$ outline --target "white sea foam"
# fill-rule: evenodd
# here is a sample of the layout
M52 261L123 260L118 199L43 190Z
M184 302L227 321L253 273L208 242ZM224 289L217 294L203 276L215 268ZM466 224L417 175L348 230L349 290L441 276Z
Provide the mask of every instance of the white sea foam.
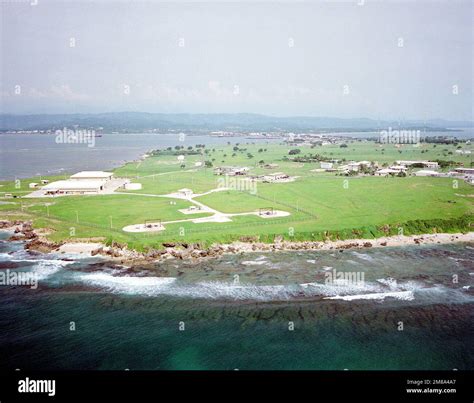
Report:
M102 288L111 292L152 296L166 295L167 296L210 299L253 300L267 301L276 300L289 300L301 297L314 297L318 296L344 300L363 299L373 299L382 300L387 297L410 300L414 298L413 291L421 286L413 282L398 284L390 279L386 279L385 283L390 284L390 287L379 282L356 284L328 284L315 282L311 283L278 285L234 284L229 282L211 281L192 283L183 282L171 277L146 277L114 276L108 273L100 273L82 274L78 275L78 279L91 286Z
M32 267L31 271L36 274L38 280L43 280L47 278L61 270L65 266L75 262L70 262L59 260L41 260L36 262L36 264Z
M356 251L352 251L352 254L357 257L363 260L369 261L373 261L374 259L373 257L367 254L358 252Z
M252 261L242 261L241 263L244 265L262 265L268 263L265 261L259 260L256 260Z
M374 292L379 291L382 289L380 285L372 283L349 283L345 281L340 282L334 282L329 284L323 283L316 283L318 282L300 284L301 287L306 290L315 295L332 296L341 295L348 295L356 293L367 292Z
M400 291L396 292L376 293L353 295L338 296L328 297L324 299L332 299L332 300L336 299L348 301L359 300L363 299L364 300L383 300L386 298L395 298L401 300L405 300L410 301L414 299L413 291Z
M329 266L325 266L321 268L323 269L321 270L328 271L333 269L333 267Z
M390 277L389 278L383 279L377 279L376 281L388 287L393 290L397 288L397 280L394 279Z
M213 299L253 300L262 300L289 299L294 295L290 287L279 285L254 285L250 284L240 285L235 285L231 283L219 282L201 282L194 285L188 285L180 287L174 290L178 296L182 296Z
M170 277L145 277L123 276L116 276L106 273L93 273L89 274L83 274L79 276L79 279L89 285L101 287L113 292L132 294L137 294L152 295L167 287L176 280L176 278Z

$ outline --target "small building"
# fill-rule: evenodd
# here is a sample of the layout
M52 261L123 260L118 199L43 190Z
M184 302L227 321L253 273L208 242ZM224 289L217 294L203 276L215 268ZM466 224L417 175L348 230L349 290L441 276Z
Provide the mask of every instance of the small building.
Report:
M323 161L321 162L320 163L320 167L323 169L332 169L333 167L333 163L331 162L327 162Z
M361 170L359 169L363 166L369 167L371 164L371 162L369 161L362 161L356 162L352 161L348 163L347 164L340 167L340 170L347 171L353 171L357 172Z
M142 189L142 184L140 183L126 183L124 186L125 189L128 190L138 190Z
M403 165L392 165L394 166L390 166L389 169L396 170L398 172L405 172L407 171L407 167Z
M29 183L29 188L32 189L36 188L38 187L38 183Z
M113 177L113 173L101 171L82 171L70 176L70 179L77 180L111 180Z
M461 167L459 168L455 168L454 171L455 172L459 174L461 174L474 175L474 168L467 168Z
M13 194L11 193L5 193L4 197L7 198L13 198Z
M440 176L440 173L436 171L430 170L421 170L414 172L414 175L417 176L432 176L430 177Z
M465 150L459 149L455 151L457 154L464 155L468 155L472 154L472 151L470 150Z
M263 182L269 183L274 182L280 181L282 180L286 180L290 178L289 175L286 174L281 172L277 172L277 173L268 174L263 176Z
M187 197L190 197L193 193L193 191L192 190L187 188L182 188L184 189L179 189L178 192L180 195Z
M46 179L42 179L41 182L41 184L45 185L49 183L50 181Z
M400 171L395 169L389 168L382 168L384 169L377 170L374 174L374 175L379 176L387 176L391 175L392 176L397 175L401 172Z

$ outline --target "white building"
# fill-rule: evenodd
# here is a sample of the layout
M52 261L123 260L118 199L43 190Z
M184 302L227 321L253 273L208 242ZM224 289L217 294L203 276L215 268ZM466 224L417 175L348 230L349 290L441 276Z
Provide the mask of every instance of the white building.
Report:
M340 167L341 170L346 171L354 171L358 172L362 166L370 167L371 166L371 162L369 161L362 161L356 162L352 161L347 164Z
M74 180L68 179L70 180L62 180L53 182L46 185L42 188L46 195L59 195L82 194L96 194L103 190L106 183L106 180Z
M249 168L247 167L243 167L225 166L221 166L223 167L218 167L214 169L214 174L219 175L225 175L234 176L245 175L249 172Z
M396 161L397 165L411 166L417 164L423 165L425 167L431 169L438 169L439 167L438 163L433 161L427 161L423 160L417 161L410 161L398 160L400 161Z
M400 170L398 170L390 168L386 168L378 170L373 174L377 176L382 176L395 175L399 174Z
M290 177L286 174L281 172L277 172L277 173L268 174L263 176L263 182L274 182L289 179Z
M101 171L82 171L70 176L70 179L77 180L111 180L113 177L113 173Z
M436 176L440 176L440 173L436 171L430 170L420 170L416 172L414 172L415 177L416 176L432 176L432 177Z
M472 154L471 150L465 150L459 149L455 151L458 154L464 155L468 155Z
M138 190L142 189L142 184L140 183L126 183L124 186L126 190Z
M455 168L454 171L459 174L461 174L474 175L474 168Z
M332 169L333 167L333 163L329 162L325 162L323 161L321 162L320 163L320 167L323 169Z
M392 165L394 166L390 166L389 169L396 170L398 172L405 172L407 171L407 167L402 165Z
M107 182L113 178L113 173L101 171L82 171L70 176L70 179L51 182L42 187L45 195L70 195L93 194L97 194L104 190Z

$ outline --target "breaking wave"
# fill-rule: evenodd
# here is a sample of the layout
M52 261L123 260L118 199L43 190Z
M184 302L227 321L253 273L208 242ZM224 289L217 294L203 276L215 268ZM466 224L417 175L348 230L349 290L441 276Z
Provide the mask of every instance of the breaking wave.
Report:
M299 298L316 297L351 301L357 299L375 299L382 300L386 298L395 298L403 300L414 300L415 291L422 289L423 285L413 282L398 284L390 279L380 282L357 284L334 284L312 283L276 285L237 284L219 281L213 281L190 283L181 281L173 277L144 277L114 276L108 273L78 274L78 279L90 286L116 293L135 294L149 296L158 296L163 295L168 296L204 299L245 300L265 301L288 300Z

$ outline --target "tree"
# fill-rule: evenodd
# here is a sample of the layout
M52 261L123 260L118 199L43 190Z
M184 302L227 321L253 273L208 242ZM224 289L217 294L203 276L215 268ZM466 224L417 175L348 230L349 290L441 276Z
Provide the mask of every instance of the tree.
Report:
M213 165L211 161L210 161L205 161L205 166L206 168L214 166Z
M344 143L340 145L340 148L347 148L348 147L347 144Z
M299 149L293 149L289 150L288 154L291 155L295 155L300 153L302 151Z

